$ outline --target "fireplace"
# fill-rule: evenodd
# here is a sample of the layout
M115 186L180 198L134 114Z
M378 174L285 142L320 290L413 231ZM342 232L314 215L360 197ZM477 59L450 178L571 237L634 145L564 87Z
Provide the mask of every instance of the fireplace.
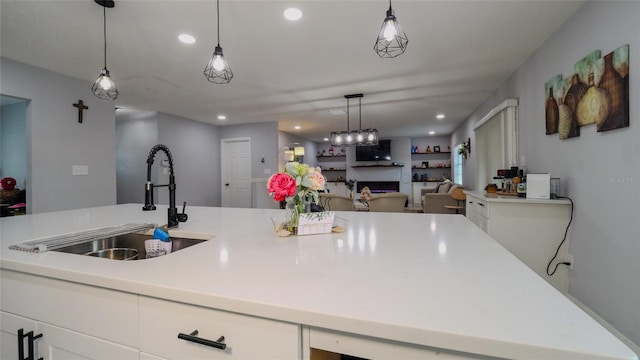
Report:
M360 193L363 187L368 187L371 191L371 193L379 193L396 192L400 192L399 181L357 181L357 185L356 188L358 193Z

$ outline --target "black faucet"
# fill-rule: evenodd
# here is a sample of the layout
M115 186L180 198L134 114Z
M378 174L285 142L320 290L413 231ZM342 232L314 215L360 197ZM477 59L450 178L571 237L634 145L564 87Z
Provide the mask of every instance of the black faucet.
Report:
M147 181L145 185L145 204L143 208L144 211L149 211L156 210L153 198L153 189L156 187L169 187L169 203L167 228L174 228L178 226L179 222L186 222L188 218L188 215L184 213L187 204L184 201L182 213L178 213L175 202L175 194L176 186L175 181L173 161L170 150L164 145L158 144L153 147L150 151L147 160ZM169 184L161 185L154 185L151 181L151 170L155 155L160 149L166 154L169 163L170 177Z

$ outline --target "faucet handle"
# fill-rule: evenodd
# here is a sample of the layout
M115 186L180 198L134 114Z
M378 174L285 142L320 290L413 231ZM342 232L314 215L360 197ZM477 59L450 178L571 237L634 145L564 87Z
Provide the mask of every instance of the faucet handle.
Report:
M177 216L177 220L180 222L185 222L188 220L188 216L185 212L186 206L186 200L185 202L184 200L183 205L182 213L178 213Z

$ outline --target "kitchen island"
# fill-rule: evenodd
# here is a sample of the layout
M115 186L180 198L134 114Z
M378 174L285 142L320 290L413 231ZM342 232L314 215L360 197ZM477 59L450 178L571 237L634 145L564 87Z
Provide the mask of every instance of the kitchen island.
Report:
M128 350L131 358L152 359L175 358L170 340L163 340L164 332L170 332L171 341L182 342L176 335L193 331L185 326L164 331L164 323L178 323L182 317L191 319L200 326L216 326L209 314L219 320L228 345L221 358L309 358L310 347L370 358L427 358L428 353L441 358L630 359L638 359L633 352L589 316L463 216L435 214L338 212L348 222L344 233L279 238L273 230L271 219L283 210L194 207L187 209L189 220L170 234L174 236L198 236L211 239L168 255L150 259L125 262L57 252L31 253L7 249L10 245L43 237L129 223L166 223L166 206L152 212L143 212L139 203L5 218L0 221L1 233L2 302L3 332L8 333L5 323L32 320L36 329L51 327L90 335L90 340L107 339L119 351ZM83 306L92 303L122 311L120 320L87 311ZM242 345L230 334L257 331ZM135 330L111 329L126 317ZM41 290L55 293L48 298L36 298ZM258 348L260 357L243 350L247 347ZM188 350L201 351L202 345L190 344ZM246 324L243 331L236 330L237 324ZM200 330L202 336L218 337Z

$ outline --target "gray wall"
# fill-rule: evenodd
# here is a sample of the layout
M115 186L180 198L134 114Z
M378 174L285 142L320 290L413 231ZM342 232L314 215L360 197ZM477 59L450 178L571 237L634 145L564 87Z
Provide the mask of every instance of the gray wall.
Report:
M169 114L146 111L118 110L116 128L117 136L117 176L118 182L117 193L118 203L144 203L144 186L147 175L147 166L146 162L150 149L157 144L164 144L170 149L173 158L176 184L176 203L180 205L187 200L187 206L220 206L220 178L219 173L220 165L218 127L208 124L174 116ZM152 173L152 182L157 185L169 183L169 176L161 165L166 156L162 151L155 155ZM168 189L160 188L155 190L155 204L169 204Z
M266 188L266 183L270 175L278 171L278 166L277 156L278 150L278 131L276 122L269 122L265 123L256 123L240 125L232 125L219 127L220 140L224 139L239 138L251 138L252 190L252 208L276 208L277 204L268 195ZM220 141L218 141L218 155L220 147ZM217 193L220 193L220 186L218 185ZM264 164L260 161L264 158Z
M14 104L0 107L0 178L9 177L16 179L16 187L22 189L26 189L27 173L27 160L26 107L26 102L21 102Z
M29 204L28 211L33 213L116 204L115 137L115 110L113 101L107 101L96 98L90 92L91 83L6 59L0 57L0 86L3 94L31 100L27 107L27 150L29 166L27 170L27 200ZM81 98L90 109L84 112L84 124L78 123L78 110L73 106ZM72 176L72 165L88 165L89 176Z
M640 249L637 201L640 197L640 142L640 103L637 98L640 93L640 23L637 18L640 13L640 1L623 2L600 1L587 3L532 56L514 74L503 86L472 115L470 119L453 134L452 142L458 142L470 135L470 126L481 118L491 109L507 98L519 98L520 153L526 156L526 166L532 172L548 172L562 179L562 194L570 196L575 202L575 212L570 253L574 255L574 271L570 272L570 293L597 313L637 344L640 344ZM630 127L598 134L594 125L582 127L580 137L560 141L557 135L545 136L544 83L557 74L563 74L565 78L571 74L575 63L594 50L600 49L604 55L625 44L630 44Z
M174 162L176 182L176 201L179 205L186 201L189 206L220 206L220 143L218 135L220 128L214 125L173 116L168 114L158 113L158 141L170 149ZM161 189L159 198L168 204L168 193L167 189ZM169 182L167 174L161 174L159 182L164 184Z
M116 167L117 189L117 203L144 203L144 187L147 175L147 167L146 160L150 149L158 143L158 125L157 112L145 111L116 110ZM157 172L152 172L152 182L157 185ZM154 164L157 170L158 165Z

